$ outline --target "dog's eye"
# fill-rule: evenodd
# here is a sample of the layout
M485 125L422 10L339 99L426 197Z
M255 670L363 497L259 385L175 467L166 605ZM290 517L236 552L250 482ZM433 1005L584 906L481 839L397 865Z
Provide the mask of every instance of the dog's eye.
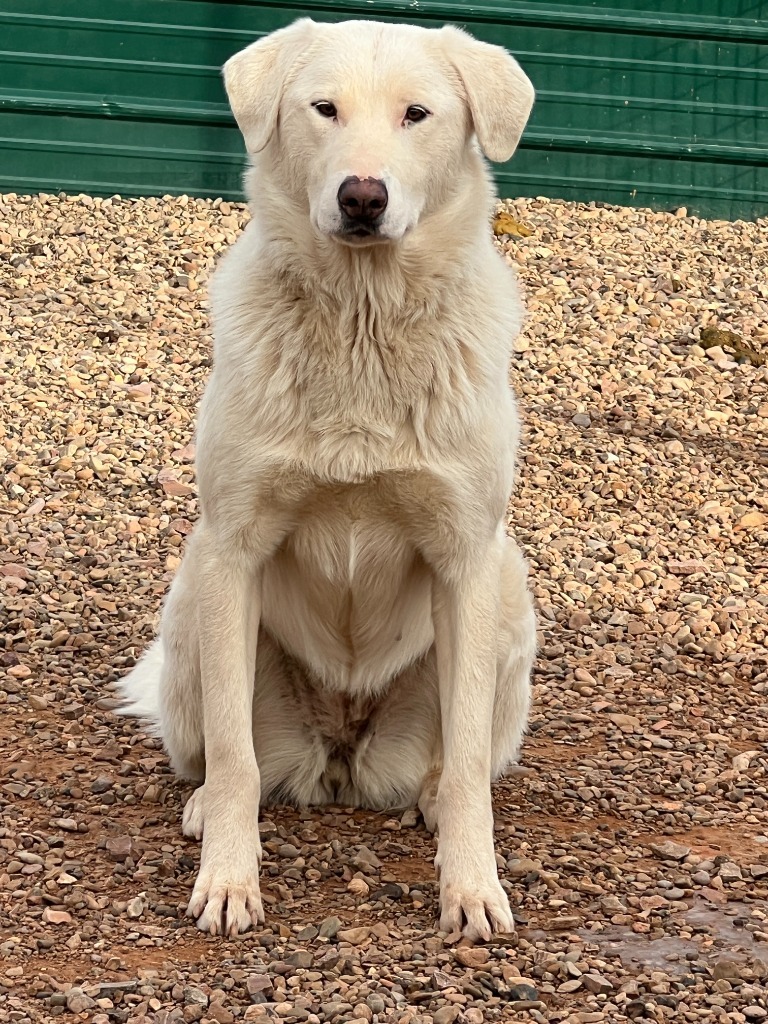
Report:
M427 118L430 112L426 108L416 105L411 105L406 109L404 120L405 123L417 123Z
M316 101L311 104L314 109L322 116L329 119L337 117L337 111L335 105L328 101Z

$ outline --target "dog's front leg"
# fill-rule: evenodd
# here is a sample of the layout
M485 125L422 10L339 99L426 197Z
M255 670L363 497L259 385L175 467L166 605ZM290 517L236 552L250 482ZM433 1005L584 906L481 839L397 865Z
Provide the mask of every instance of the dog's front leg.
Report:
M264 920L259 884L261 849L258 826L260 779L253 746L252 707L257 636L261 605L261 568L243 554L239 559L204 532L189 553L196 561L198 628L203 707L206 771L204 786L194 795L203 824L201 866L188 907L188 914L197 919L198 927L214 934L235 935Z
M514 924L506 894L499 883L495 858L491 793L491 754L492 726L497 667L497 638L500 608L500 548L495 540L450 574L436 574L433 608L439 681L443 747L443 767L437 796L438 850L436 861L440 874L441 929L452 933L461 930L471 939L489 939L494 932L513 932Z

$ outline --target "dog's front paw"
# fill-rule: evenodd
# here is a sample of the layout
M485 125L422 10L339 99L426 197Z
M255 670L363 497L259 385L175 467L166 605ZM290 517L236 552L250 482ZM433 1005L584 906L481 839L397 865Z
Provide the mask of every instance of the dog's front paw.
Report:
M223 801L205 784L193 793L184 808L183 827L184 834L203 839L200 870L187 908L187 915L196 919L199 928L212 934L234 936L264 921L259 879L262 855L257 812L258 796L254 794L253 801L243 801L222 810Z
M515 926L507 896L496 877L475 881L464 880L451 882L442 874L440 890L440 903L441 907L440 930L451 933L462 932L464 936L474 941L480 940L489 941L493 934L514 932Z
M204 857L187 909L187 915L197 919L197 927L214 935L234 936L264 922L264 916L259 883L260 856L255 848L252 859L235 858L230 855L223 857Z

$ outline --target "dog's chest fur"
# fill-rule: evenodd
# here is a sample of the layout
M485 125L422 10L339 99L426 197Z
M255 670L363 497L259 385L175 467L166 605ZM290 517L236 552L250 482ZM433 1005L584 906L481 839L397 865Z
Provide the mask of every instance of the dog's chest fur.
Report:
M450 449L472 430L472 423L484 414L482 408L492 377L505 373L503 353L488 352L485 323L459 324L453 305L437 298L406 303L402 310L360 291L347 301L331 302L321 296L273 294L268 309L250 308L254 333L229 332L220 370L227 402L228 438L248 439L259 458L296 465L323 484L359 482L382 472L412 470L450 456ZM221 418L222 399L219 395L216 414Z

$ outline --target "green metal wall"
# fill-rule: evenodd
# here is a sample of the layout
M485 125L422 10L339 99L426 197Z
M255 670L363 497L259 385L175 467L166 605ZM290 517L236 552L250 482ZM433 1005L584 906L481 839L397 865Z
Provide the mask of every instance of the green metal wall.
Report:
M308 13L318 21L365 16L437 26L452 20L480 38L504 45L517 56L537 87L537 105L517 156L496 173L502 195L534 195L670 208L681 206L710 216L753 218L768 211L768 0L585 0L575 3L505 0L468 4L450 0L296 0L301 4L164 0L1 0L0 19L0 192L59 191L130 195L181 193L239 198L244 149L226 106L219 69L225 58L258 36Z

